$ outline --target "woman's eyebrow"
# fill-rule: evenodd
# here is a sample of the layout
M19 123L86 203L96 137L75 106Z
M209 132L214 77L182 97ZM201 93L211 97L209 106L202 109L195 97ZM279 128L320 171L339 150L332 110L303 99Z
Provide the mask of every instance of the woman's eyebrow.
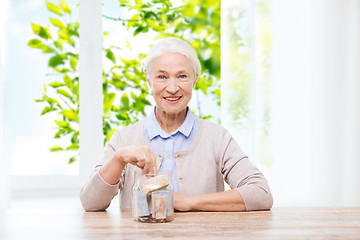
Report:
M155 73L156 74L168 74L168 71L159 69L160 70L156 70ZM180 70L175 73L176 74L188 74L190 73L186 70Z
M167 71L165 70L160 70L162 69L158 70L157 69L156 73L167 73Z
M185 73L188 74L188 71L186 70L181 70L176 73L181 74Z

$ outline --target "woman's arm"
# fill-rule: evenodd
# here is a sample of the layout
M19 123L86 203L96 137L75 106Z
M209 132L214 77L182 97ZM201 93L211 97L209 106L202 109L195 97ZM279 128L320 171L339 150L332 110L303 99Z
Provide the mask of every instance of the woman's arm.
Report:
M179 187L179 191L189 195L184 195L176 194L174 198L174 205L177 210L190 210L221 211L240 211L267 210L271 208L273 203L272 195L268 184L263 174L253 165L227 130L209 124L204 127L211 129L202 133L203 146L207 146L208 143L212 145L211 151L206 147L198 149L202 158L194 163L200 164L188 164L181 176L192 175L187 179L193 179L192 182L187 182ZM197 176L210 176L209 184L212 184L211 177L216 177L216 186L220 185L223 179L233 189L222 193L221 188L217 188L218 193L210 193L215 190L201 191L203 185L207 183L206 181L199 181L199 187L200 191L197 191ZM211 166L216 161L217 172L215 176L211 175L214 172L212 168L203 167L200 165ZM182 168L185 164L180 164L176 166ZM186 169L192 169L188 173ZM193 163L189 159L188 163ZM220 173L222 174L222 180ZM213 159L214 155L215 161Z
M181 211L190 211L194 210L201 211L246 211L246 207L242 198L238 191L233 189L227 191L208 194L202 195L189 195L178 193L174 193L174 209Z
M155 157L153 152L148 146L126 147L120 148L116 150L109 144L105 150L104 158L110 160L105 160L103 166L99 165L91 176L82 188L80 194L80 198L83 208L87 211L98 211L105 210L110 204L112 199L118 194L119 188L119 183L126 164L130 163L142 169L144 173L152 173L157 171Z

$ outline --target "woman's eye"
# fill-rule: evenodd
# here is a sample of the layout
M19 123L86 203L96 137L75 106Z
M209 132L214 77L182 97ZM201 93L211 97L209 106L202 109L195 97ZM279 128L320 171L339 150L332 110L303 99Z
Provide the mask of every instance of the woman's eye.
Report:
M184 79L186 78L186 75L180 75L179 78Z
M166 79L166 77L162 75L158 76L159 79Z

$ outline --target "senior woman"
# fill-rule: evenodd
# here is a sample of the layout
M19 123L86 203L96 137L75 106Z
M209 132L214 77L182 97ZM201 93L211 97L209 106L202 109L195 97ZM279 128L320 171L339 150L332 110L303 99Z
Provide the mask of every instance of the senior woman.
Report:
M188 43L176 38L163 39L151 49L143 64L143 68L148 84L152 90L156 105L150 115L144 120L117 131L110 140L105 149L103 157L86 183L81 190L80 197L83 207L87 211L97 211L106 209L120 189L121 208L130 208L135 172L152 173L167 171L172 171L172 180L174 187L174 209L181 211L199 210L204 211L242 211L270 209L273 203L272 196L266 180L263 175L249 160L227 130L218 125L194 116L189 109L188 104L192 96L192 91L197 79L200 75L201 69L196 52ZM224 191L224 180L230 185L231 190Z

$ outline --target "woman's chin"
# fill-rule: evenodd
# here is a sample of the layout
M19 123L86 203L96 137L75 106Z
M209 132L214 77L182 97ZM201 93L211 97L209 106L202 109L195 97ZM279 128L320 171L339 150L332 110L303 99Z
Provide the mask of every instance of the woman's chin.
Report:
M171 105L173 106L165 106L161 107L157 106L157 109L160 110L159 114L172 115L180 115L185 112L186 112L187 108L186 107L188 106L182 107L184 106L177 106Z

